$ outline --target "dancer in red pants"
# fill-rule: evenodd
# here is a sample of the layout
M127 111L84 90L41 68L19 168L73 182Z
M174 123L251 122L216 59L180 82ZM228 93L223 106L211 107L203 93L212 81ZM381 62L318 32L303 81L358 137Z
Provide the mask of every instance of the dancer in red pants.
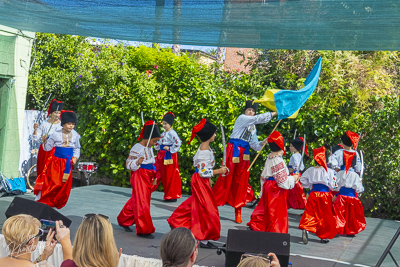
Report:
M153 239L155 237L151 234L155 232L150 212L150 200L152 187L152 183L155 178L156 169L154 165L155 160L152 148L160 138L160 134L159 129L156 123L152 121L147 121L143 127L138 140L143 139L131 148L126 164L127 169L131 170L131 176L132 196L127 202L121 211L117 218L118 224L124 228L128 232L132 232L131 226L136 223L136 232L138 236Z
M192 177L191 183L192 195L178 207L167 221L172 228L183 227L190 229L197 240L201 240L200 246L204 248L218 248L207 240L219 240L221 227L218 209L214 196L210 186L210 178L215 175L225 173L227 169L224 167L214 170L215 162L214 153L209 144L214 141L217 127L205 119L202 119L200 123L193 127L191 139L189 142L197 135L202 142L193 159L196 170Z
M77 121L75 113L71 111L63 111L61 113L61 121L62 129L54 132L43 144L44 151L50 151L54 149L54 155L48 157L43 170L38 179L43 182L40 192L40 197L37 201L59 209L65 206L69 198L72 185L72 165L75 164L80 156L80 135L73 129Z
M230 171L228 175L224 176L220 175L216 183L213 188L214 195L218 206L222 206L227 203L235 208L235 221L238 223L242 223L241 214L242 207L250 200L252 192L248 190L249 184L249 172L246 170L249 168L250 152L250 147L258 152L267 141L268 140L258 141L255 124L261 124L269 122L277 113L275 112L268 112L256 115L258 103L253 103L253 101L246 101L244 113L237 118L227 146L227 159L226 166ZM248 192L250 193L248 198Z
M153 191L157 189L158 185L162 181L164 192L164 202L176 202L178 198L181 198L182 194L182 187L180 174L179 170L178 153L182 142L176 132L172 127L174 122L175 116L172 112L167 112L162 119L162 126L165 131L161 135L161 139L155 144L155 149L159 151L155 160L157 169L156 178L157 184L153 187Z
M305 188L312 188L303 214L299 225L299 229L302 229L302 237L304 245L308 243L308 232L314 233L321 239L321 243L328 243L330 239L334 238L337 233L335 222L332 209L332 195L329 191L333 189L333 186L336 182L333 170L327 167L327 160L329 156L328 152L324 146L313 150L314 158L317 165L306 170L302 175L300 179L301 182Z
M54 154L55 147L49 151L45 151L43 148L43 142L45 142L51 134L58 130L62 129L60 118L61 112L64 106L63 102L54 99L50 104L48 111L47 117L49 117L48 121L43 121L40 126L36 123L34 124L33 141L37 142L41 142L38 153L37 164L36 169L38 178L36 180L33 192L36 196L36 200L40 199L42 187L44 182L42 178L46 176L39 176L43 172L44 166L48 158Z
M287 198L288 189L293 188L295 184L299 179L298 173L292 176L289 175L289 171L282 157L285 153L284 140L282 136L279 132L275 131L267 138L272 153L268 155L261 177L266 179L262 189L262 196L251 216L251 221L247 224L251 230L258 231L284 233L288 233L288 221Z

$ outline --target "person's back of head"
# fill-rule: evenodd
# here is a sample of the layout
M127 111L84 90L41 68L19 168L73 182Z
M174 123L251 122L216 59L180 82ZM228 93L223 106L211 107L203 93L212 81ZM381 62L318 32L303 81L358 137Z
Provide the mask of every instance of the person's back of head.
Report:
M160 253L163 263L163 267L181 267L192 266L196 260L197 256L197 242L192 233L189 229L185 228L176 228L171 231L164 236L161 242L160 249Z
M35 218L30 215L21 214L19 215L15 215L7 219L4 223L2 227L2 233L4 236L7 245L11 253L18 251L19 252L23 252L28 250L29 241L36 236L41 225L38 219Z
M260 257L249 257L244 259L236 266L239 267L268 267L270 266L267 260Z
M113 235L112 225L106 216L91 214L89 217L87 214L79 227L76 234L73 247L73 259L76 265L80 267L118 267L119 255Z

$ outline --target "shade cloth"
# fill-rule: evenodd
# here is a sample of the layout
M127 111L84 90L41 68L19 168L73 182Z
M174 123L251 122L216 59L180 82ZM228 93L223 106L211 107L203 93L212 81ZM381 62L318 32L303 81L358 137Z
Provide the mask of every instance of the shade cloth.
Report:
M397 0L352 0L348 1L326 0L209 0L128 0L124 1L114 0L46 0L36 1L28 0L10 1L0 0L0 24L26 31L58 33L138 41L183 44L196 44L226 47L246 47L291 49L346 50L400 50L400 39L398 38L400 30L400 6Z

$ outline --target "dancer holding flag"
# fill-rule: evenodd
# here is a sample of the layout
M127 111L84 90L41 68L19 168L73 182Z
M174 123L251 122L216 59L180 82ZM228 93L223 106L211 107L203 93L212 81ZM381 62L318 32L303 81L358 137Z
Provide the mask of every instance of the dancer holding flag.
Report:
M258 105L259 104L249 100L245 104L244 113L237 118L227 146L227 154L226 167L231 171L226 176L220 175L219 176L217 181L213 188L215 199L218 206L222 206L227 203L235 208L235 221L238 223L242 223L241 214L242 207L246 205L246 203L249 179L249 173L247 170L249 166L250 154L250 147L256 151L260 150L263 145L268 140L258 141L255 124L260 124L269 122L277 113L275 112L268 112L256 115Z
M339 234L352 237L365 229L366 223L362 204L358 197L364 190L361 180L359 175L363 167L361 163L357 148L360 137L357 133L348 131L341 136L342 145L345 149L339 149L332 155L331 160L332 167L336 169L337 173L337 181L339 192L336 199L333 204L333 209L336 222L336 227Z
M284 233L288 233L288 220L287 197L288 189L292 189L299 178L298 173L291 176L289 175L289 171L281 155L286 155L285 150L284 140L281 134L277 131L273 131L271 135L267 138L268 144L272 153L268 155L261 177L266 180L263 186L262 196L258 204L252 214L250 222L247 224L251 230L258 231Z
M196 135L201 139L201 143L193 159L193 166L197 168L191 180L192 195L178 207L167 221L172 228L184 227L190 229L196 239L201 241L200 247L205 248L218 248L213 244L207 240L219 240L221 227L218 208L214 196L210 186L210 178L218 174L226 174L227 168L223 166L217 170L213 170L215 163L214 151L210 147L210 143L214 141L216 134L217 127L207 120L203 118L200 123L193 127L191 138L189 143L193 140Z
M168 112L163 116L162 125L165 131L161 135L160 140L156 143L155 148L156 150L160 150L157 155L156 160L157 173L156 174L156 185L153 186L153 191L157 189L160 181L162 181L164 192L164 201L169 202L176 202L178 198L181 198L182 192L182 187L180 173L179 171L178 152L182 143L175 130L171 129L174 122L175 116L172 112Z
M63 110L61 113L61 121L62 129L56 131L50 135L48 139L44 141L43 150L46 151L51 151L54 147L54 155L47 158L43 171L38 177L39 181L44 181L38 195L39 200L37 201L59 209L65 206L69 198L72 185L72 165L75 164L80 156L80 135L74 130L77 120L75 113L72 111L67 111Z
M33 192L37 197L36 200L39 199L44 181L41 179L45 176L39 176L43 171L45 163L49 157L53 155L55 148L54 148L49 151L45 151L43 148L43 144L52 133L62 128L60 118L61 111L64 105L63 102L53 99L50 104L47 115L48 119L47 121L43 121L40 127L37 122L34 124L33 141L36 142L40 141L41 142L38 153L37 163L36 170L38 178L36 180Z
M154 165L155 160L152 148L160 138L160 132L156 123L150 120L144 124L139 137L138 140L142 139L140 142L135 144L131 149L126 164L127 169L131 171L131 176L132 196L126 203L117 218L118 224L128 232L132 232L131 226L136 223L136 235L143 237L152 239L155 237L151 234L155 232L150 212L150 201L152 186L152 182L155 178L156 170Z
M311 188L311 190L306 206L299 225L299 229L302 229L302 239L304 244L308 244L308 232L314 233L321 239L320 243L328 243L330 239L334 238L337 234L336 225L333 215L332 208L332 195L329 191L334 189L333 185L336 183L333 170L327 167L327 159L329 155L325 147L321 147L313 150L314 159L317 165L306 170L301 177L300 180L305 188Z

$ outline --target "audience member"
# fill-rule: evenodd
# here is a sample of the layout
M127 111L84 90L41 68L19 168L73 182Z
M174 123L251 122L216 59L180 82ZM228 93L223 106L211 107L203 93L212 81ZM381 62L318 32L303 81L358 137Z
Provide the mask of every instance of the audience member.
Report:
M269 259L265 257L263 257L259 255L245 254L242 256L242 259L237 267L280 267L280 265L279 261L277 257L274 253L270 253L266 256L272 256L272 261L269 261ZM243 258L245 255L248 257Z
M164 236L161 242L160 249L160 254L162 259L163 267L188 267L193 266L197 258L198 252L197 248L199 243L194 237L191 231L186 228L180 227L174 229L165 235Z
M2 228L2 232L10 253L8 256L0 259L0 266L15 267L29 267L33 266L38 267L38 266L45 267L52 267L54 266L46 261L52 255L57 242L53 238L55 233L51 228L47 236L45 247L43 253L38 258L31 262L31 255L36 249L39 241L39 237L43 235L44 231L40 228L41 224L39 220L29 215L22 214L20 215L16 215L9 218L5 221Z
M86 214L81 224L78 229L76 234L72 251L72 259L64 260L60 267L117 267L119 262L119 258L122 252L122 248L118 251L113 234L113 229L108 217L100 214Z

